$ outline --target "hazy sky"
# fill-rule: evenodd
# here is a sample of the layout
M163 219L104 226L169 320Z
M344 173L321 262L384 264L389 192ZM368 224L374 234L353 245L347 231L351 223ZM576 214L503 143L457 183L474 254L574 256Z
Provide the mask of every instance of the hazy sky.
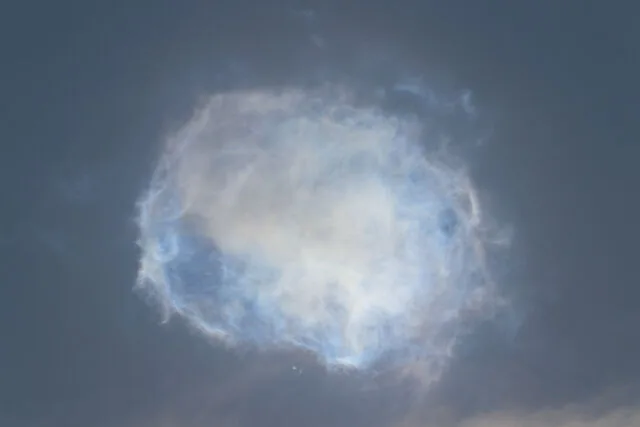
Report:
M2 223L0 238L0 425L5 426L191 427L227 425L252 426L564 426L632 427L640 422L640 279L637 272L640 160L640 51L639 8L631 2L537 1L333 1L300 3L280 1L140 1L126 2L9 2L0 13L0 107ZM492 131L475 153L471 173L501 219L516 231L501 287L512 299L519 322L511 331L500 321L481 326L461 344L444 378L427 391L411 385L329 374L310 363L302 374L290 371L291 361L278 357L233 354L210 345L177 322L160 325L158 314L132 293L137 267L135 201L147 183L164 136L187 118L200 97L214 92L225 69L241 76L250 66L253 86L287 83L313 60L303 43L332 51L332 62L350 56L340 40L400 53L418 70L429 68L456 87L470 88Z

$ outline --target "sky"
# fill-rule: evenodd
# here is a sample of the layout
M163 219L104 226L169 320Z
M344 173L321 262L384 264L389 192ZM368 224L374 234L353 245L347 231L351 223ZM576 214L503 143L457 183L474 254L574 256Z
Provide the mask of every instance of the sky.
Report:
M640 424L640 291L636 260L640 203L635 186L639 181L640 48L637 6L631 2L385 1L264 2L148 1L127 2L8 2L0 15L1 173L0 284L0 424L7 427L58 426L136 427L291 426L631 427ZM267 87L298 81L323 58L334 65L348 62L356 53L401 58L414 73L426 73L446 87L470 89L484 124L481 141L468 153L470 174L498 219L512 229L512 242L499 270L498 290L511 301L512 309L502 318L477 324L457 346L441 379L427 387L412 377L330 372L299 354L260 354L223 348L206 340L178 320L166 323L134 290L138 266L136 202L148 184L165 137L186 121L202 98L214 94L228 75L248 86Z

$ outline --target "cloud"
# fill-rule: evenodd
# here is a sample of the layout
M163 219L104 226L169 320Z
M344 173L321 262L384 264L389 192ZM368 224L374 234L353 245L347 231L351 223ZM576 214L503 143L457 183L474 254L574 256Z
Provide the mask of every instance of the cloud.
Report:
M635 427L640 426L640 409L636 407L622 407L597 415L590 414L588 410L570 409L547 410L529 414L504 413L492 414L471 419L460 423L458 427Z
M187 319L198 331L232 346L246 344L267 349L293 346L314 353L326 365L367 368L382 358L399 359L419 357L438 365L450 356L462 324L477 315L487 313L498 303L485 263L486 217L465 168L451 166L443 155L425 148L422 124L411 115L391 114L378 107L359 105L353 94L341 87L329 86L318 89L247 90L216 95L171 141L147 191L140 199L140 245L142 249L139 289L160 303L169 315L177 314Z
M402 422L398 423L393 427L635 427L640 426L640 406L634 389L627 387L617 387L602 392L596 397L586 401L572 402L562 405L526 409L516 409L492 410L463 416L448 411L446 404L441 408L431 408L415 405L414 410L408 412Z
M389 421L372 424L370 420L361 420L345 417L344 421L327 425L327 427L409 427L636 427L640 426L640 408L636 405L623 405L603 410L596 410L588 404L555 409L546 409L528 412L513 411L495 412L473 416L457 421L452 421L453 416L426 416L430 421L423 420L417 415L400 422ZM312 411L306 417L307 421L305 425L298 420L305 419L305 415L293 414L300 409L294 406L277 408L285 416L273 417L276 412L264 408L256 415L247 414L253 409L243 403L251 393L251 387L257 384L246 377L225 393L223 386L216 392L208 394L208 399L200 399L200 410L191 412L177 406L170 406L151 414L143 414L128 420L122 420L115 424L104 425L104 427L254 427L280 426L277 421L287 417L286 413L292 414L291 419L298 422L292 426L310 425L317 426L324 425L315 420ZM380 412L378 418L382 420L386 417L381 408L369 408L368 412ZM345 402L352 405L359 400L359 396L353 395L354 402ZM343 410L336 407L335 411ZM268 396L262 396L266 401ZM440 411L442 415L447 411Z

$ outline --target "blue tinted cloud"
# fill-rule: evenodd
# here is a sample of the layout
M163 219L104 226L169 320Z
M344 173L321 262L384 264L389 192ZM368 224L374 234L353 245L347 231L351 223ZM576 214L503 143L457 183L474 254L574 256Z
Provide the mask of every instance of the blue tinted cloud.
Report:
M325 365L366 368L383 359L397 361L418 356L440 361L447 358L466 318L487 310L495 303L485 265L482 235L483 217L475 191L463 169L449 165L443 157L425 149L425 123L408 114L393 114L375 105L358 103L345 87L327 86L320 89L294 89L233 91L215 95L169 142L148 189L139 202L140 245L142 249L138 288L162 306L168 316L178 313L202 333L231 345L250 345L262 348L298 348L313 352Z

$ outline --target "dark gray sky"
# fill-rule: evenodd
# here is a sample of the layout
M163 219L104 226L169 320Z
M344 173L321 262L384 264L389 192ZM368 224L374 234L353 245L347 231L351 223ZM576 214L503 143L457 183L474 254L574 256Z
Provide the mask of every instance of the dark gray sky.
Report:
M585 426L634 425L612 423L610 416L640 401L640 279L637 273L640 207L640 119L640 9L631 2L473 1L316 2L305 5L272 1L140 1L126 2L8 2L0 10L0 106L2 225L0 239L0 426L208 426L234 420L245 426L392 426L409 412L414 426L459 421L485 426L482 416L517 412L536 426L557 426L579 415ZM159 325L157 315L132 293L137 264L134 202L147 183L162 137L188 116L198 97L214 91L224 61L250 62L260 85L286 82L300 70L305 25L334 42L357 40L403 53L417 67L430 67L471 90L493 124L491 137L477 154L473 172L479 187L488 190L503 220L516 229L508 273L501 285L524 315L521 326L510 335L494 324L480 328L466 341L442 381L425 395L405 386L372 390L359 379L327 375L315 368L299 376L278 370L287 363L217 350L178 324ZM322 24L292 18L292 11L314 9ZM554 416L534 418L541 411L552 411ZM335 61L349 54L336 50Z

